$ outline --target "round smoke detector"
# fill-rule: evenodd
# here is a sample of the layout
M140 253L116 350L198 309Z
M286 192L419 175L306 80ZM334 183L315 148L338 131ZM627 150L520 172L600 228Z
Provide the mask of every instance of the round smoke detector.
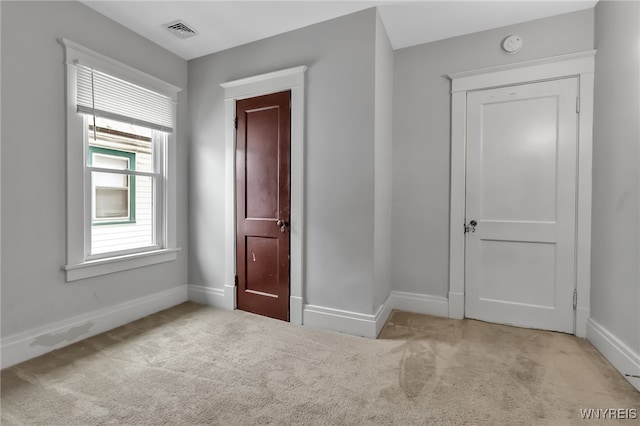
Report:
M516 53L521 50L523 43L522 37L517 35L511 35L503 40L502 45L503 50L508 53L512 54Z

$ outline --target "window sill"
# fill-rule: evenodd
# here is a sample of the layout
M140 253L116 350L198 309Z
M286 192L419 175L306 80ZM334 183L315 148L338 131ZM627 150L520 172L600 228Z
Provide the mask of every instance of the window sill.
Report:
M69 282L126 270L177 260L177 253L181 248L168 248L139 253L94 260L83 262L78 264L64 265L63 268L66 272L66 281Z

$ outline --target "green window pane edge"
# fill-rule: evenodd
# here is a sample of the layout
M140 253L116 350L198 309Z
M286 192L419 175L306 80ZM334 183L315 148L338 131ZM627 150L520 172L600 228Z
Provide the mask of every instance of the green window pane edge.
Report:
M129 176L130 183L129 194L130 211L129 220L108 222L96 222L92 221L92 226L101 226L110 225L129 224L136 223L136 210L135 205L136 198L135 194L136 182L136 176ZM93 153L110 155L115 156L124 157L129 159L129 170L135 170L135 163L136 153L94 146L89 145L89 158L88 160L89 166L92 166Z

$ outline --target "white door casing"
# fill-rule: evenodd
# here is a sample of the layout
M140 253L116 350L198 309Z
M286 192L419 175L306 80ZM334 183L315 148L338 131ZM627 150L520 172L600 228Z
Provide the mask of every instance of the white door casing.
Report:
M466 234L465 257L465 317L491 322L574 333L573 296L575 281L575 240L577 129L577 78L564 79L469 92L467 96L467 139L466 220L477 224Z
M223 295L225 309L236 309L236 287L235 283L236 267L236 191L235 160L236 146L234 121L236 108L236 100L249 98L291 89L291 205L290 232L290 323L302 325L304 290L304 218L304 114L305 74L307 67L305 65L219 84L224 90L225 104L225 266Z
M575 311L575 326L573 331L577 336L585 337L590 308L591 195L592 133L593 97L594 50L488 68L457 73L448 75L452 82L451 182L450 203L450 254L449 277L449 318L463 318L465 313L465 239L464 228L466 216L467 103L467 95L473 91L573 77L577 79L579 100L577 104L579 111L577 122L577 173L575 228L575 286L577 290L577 307Z

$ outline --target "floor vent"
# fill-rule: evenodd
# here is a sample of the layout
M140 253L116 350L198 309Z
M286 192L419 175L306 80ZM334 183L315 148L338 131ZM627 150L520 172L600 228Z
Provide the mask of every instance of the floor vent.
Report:
M172 33L179 38L184 39L197 35L197 32L188 26L187 24L180 20L173 22L164 25L164 27Z

